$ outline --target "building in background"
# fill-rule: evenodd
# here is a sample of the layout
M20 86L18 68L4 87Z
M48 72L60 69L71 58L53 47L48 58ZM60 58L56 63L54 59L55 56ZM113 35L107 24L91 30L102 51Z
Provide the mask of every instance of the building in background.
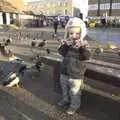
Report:
M105 15L105 16L120 17L120 0L89 0L88 11L88 16L94 17L101 16Z
M40 15L40 20L42 19L41 15L50 16L62 16L71 17L75 16L83 18L83 20L85 20L87 16L88 10L88 0L55 0L44 0L29 2L25 4L24 0L0 0L0 24L9 24L13 23L13 20L16 19L20 20L21 22L21 19L25 19L23 20L26 21L26 19L35 19L39 17ZM30 13L31 12L32 14L25 15L27 14L25 13Z
M39 15L42 14L43 14L47 16L63 15L68 15L70 16L72 12L72 0L40 0L42 1L38 1L28 2L27 7L28 9L33 11L34 13Z
M27 7L28 8L36 14L43 14L47 16L71 16L69 17L75 16L79 17L83 16L83 19L87 17L88 11L88 0L48 0L50 1L46 0L42 0L40 1L28 2Z
M72 2L72 6L73 12L72 10L73 15L71 16L75 16L80 17L84 20L82 21L86 21L88 14L88 0L73 0Z
M5 0L17 9L17 11L21 12L19 11L22 11L24 8L25 0Z
M20 13L21 12L24 5L24 4L23 0L16 0L18 1L14 0L0 0L0 24L12 24L14 20L18 19L18 13Z

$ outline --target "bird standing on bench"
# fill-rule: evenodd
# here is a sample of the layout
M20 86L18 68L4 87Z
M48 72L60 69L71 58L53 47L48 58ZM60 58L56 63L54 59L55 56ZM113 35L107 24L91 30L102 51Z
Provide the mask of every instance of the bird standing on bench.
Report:
M95 51L96 54L99 55L102 53L103 53L104 49L103 51L103 48L96 48Z

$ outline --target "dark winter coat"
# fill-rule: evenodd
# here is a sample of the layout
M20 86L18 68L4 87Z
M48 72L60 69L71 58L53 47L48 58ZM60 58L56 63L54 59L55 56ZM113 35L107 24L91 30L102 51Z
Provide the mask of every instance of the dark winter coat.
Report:
M67 44L63 44L58 50L59 53L64 57L62 65L62 69L61 70L62 74L68 75L70 77L74 79L83 79L85 71L86 71L86 68L85 61L90 59L91 53L90 55L90 51L86 46L82 46L79 48L74 48L70 45L68 46Z

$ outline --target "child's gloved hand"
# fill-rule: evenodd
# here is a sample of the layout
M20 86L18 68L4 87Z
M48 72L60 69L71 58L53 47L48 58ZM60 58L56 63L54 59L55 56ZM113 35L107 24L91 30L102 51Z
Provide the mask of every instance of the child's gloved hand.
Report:
M73 47L76 48L80 48L81 46L85 46L86 43L82 40L78 39L74 39L76 40L73 40Z
M60 55L61 54L63 57L67 54L69 47L66 43L64 45L63 43L60 47L59 45L58 51Z
M76 48L80 48L82 46L82 42L79 40L74 40L74 47Z

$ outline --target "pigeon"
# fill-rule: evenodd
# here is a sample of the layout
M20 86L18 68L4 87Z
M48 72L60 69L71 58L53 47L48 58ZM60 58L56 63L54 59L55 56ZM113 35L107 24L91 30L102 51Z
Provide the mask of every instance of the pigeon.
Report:
M50 49L46 49L47 54L50 54L51 50L50 52Z
M46 40L41 41L43 42L39 42L38 47L43 48L46 44Z
M31 42L31 47L35 47L37 43L34 41Z
M12 41L12 39L10 38L5 41L5 46L8 46Z
M103 53L104 49L103 51L103 48L96 48L95 51L96 54L98 55L102 53Z
M39 59L39 61L37 61L35 65L36 69L36 70L40 72L41 70L42 63Z
M4 56L9 57L13 55L11 54L13 54L11 50L10 50L4 45L0 44L0 53Z
M120 50L118 53L119 57L120 55Z
M36 40L36 38L33 38L33 40Z

